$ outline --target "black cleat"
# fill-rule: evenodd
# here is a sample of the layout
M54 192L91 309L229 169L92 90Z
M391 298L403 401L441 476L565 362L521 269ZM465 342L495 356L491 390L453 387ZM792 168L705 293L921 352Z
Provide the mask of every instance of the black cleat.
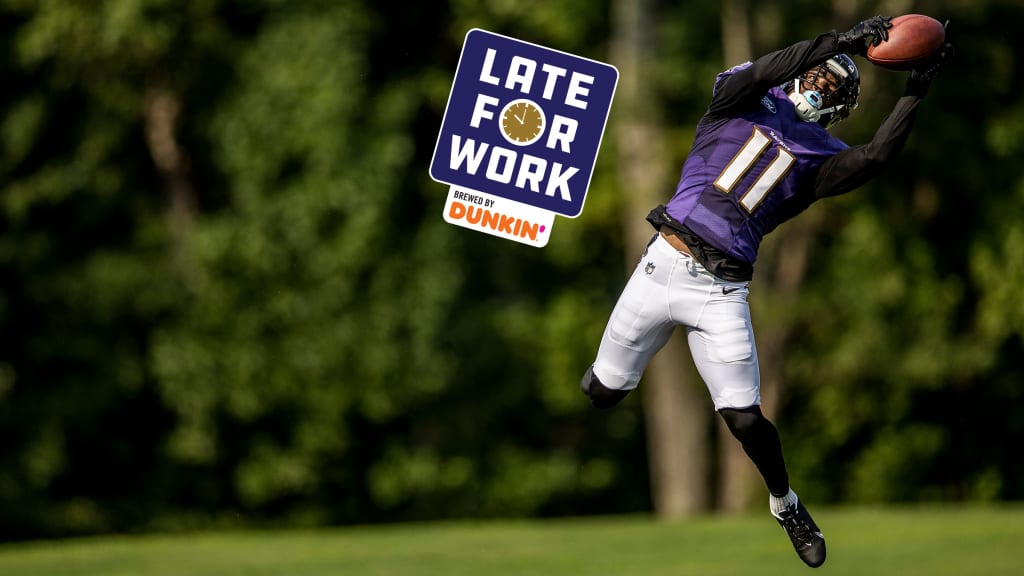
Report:
M788 507L776 518L780 525L784 528L801 560L811 567L818 567L824 563L826 556L826 550L824 537L802 503L798 501L795 505Z

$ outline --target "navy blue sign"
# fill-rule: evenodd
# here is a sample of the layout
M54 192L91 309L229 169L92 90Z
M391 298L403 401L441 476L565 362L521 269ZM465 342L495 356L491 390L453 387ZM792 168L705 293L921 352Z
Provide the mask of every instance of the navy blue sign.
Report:
M617 69L609 65L474 28L467 33L429 173L436 181L505 198L568 217L577 217L582 211L618 77Z

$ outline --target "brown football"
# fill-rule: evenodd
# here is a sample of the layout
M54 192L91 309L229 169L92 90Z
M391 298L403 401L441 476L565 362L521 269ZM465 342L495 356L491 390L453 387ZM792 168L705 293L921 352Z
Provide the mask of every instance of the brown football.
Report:
M866 58L875 65L894 70L909 70L927 61L945 42L945 30L943 24L929 16L917 14L910 14L892 18L892 26L888 31L888 39L875 46L868 46Z

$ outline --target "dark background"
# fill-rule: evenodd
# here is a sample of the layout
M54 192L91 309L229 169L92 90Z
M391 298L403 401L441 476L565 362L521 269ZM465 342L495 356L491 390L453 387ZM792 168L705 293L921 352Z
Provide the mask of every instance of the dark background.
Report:
M577 387L635 255L625 249L619 139L607 131L582 216L557 219L549 246L538 249L451 226L441 220L446 187L429 180L428 168L464 35L473 26L608 63L614 3L582 0L408 2L236 0L38 3L9 0L0 8L0 540L243 525L308 526L476 517L526 517L644 512L652 509L643 411L636 395L612 413L592 411ZM815 230L802 280L792 293L776 294L769 267L752 284L752 311L761 334L786 326L781 368L786 381L775 406L794 480L804 498L836 504L911 502L1002 502L1024 498L1022 355L1024 262L1024 113L1019 2L910 2L907 10L949 19L959 58L935 81L904 154L885 176L851 195L821 203L804 216ZM656 81L641 93L670 139L667 200L717 71L725 68L719 4L655 2ZM754 55L875 15L884 4L800 2L727 2L749 21ZM905 73L879 70L859 59L865 84L860 107L835 133L849 142L865 142L902 90ZM707 481L713 497L721 482L712 465ZM709 425L706 439L714 451L720 435ZM622 118L613 101L609 129Z

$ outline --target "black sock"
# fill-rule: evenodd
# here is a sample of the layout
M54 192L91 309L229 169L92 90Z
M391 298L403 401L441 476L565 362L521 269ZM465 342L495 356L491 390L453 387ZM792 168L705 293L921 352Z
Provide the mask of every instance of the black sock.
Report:
M744 450L760 472L770 492L777 496L785 496L789 490L789 481L784 460L781 443L777 430L773 424L763 416L758 405L743 409L723 409L719 411L733 435L740 441Z

